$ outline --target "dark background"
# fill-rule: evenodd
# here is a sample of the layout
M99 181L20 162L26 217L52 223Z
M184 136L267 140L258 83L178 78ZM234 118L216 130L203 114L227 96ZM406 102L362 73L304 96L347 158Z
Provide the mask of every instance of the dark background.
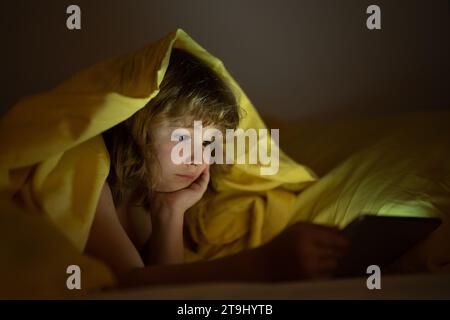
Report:
M159 1L143 0L116 1L112 0L20 0L16 1L2 0L0 6L1 59L2 63L0 108L1 114L22 96L34 94L51 88L75 72L102 59L129 51L155 41L178 27L182 28L201 45L221 59L263 115L275 115L288 119L318 115L323 116L371 115L428 109L450 108L450 12L448 0L419 1L309 0L222 0ZM71 3L81 6L82 31L69 31L66 27L66 9ZM382 30L373 31L366 29L366 7L374 3L381 7Z

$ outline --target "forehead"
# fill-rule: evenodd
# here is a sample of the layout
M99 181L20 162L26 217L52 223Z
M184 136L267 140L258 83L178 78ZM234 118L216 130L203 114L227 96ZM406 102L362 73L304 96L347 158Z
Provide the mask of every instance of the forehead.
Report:
M199 120L187 120L185 121L181 120L179 121L165 121L158 124L157 124L151 128L154 130L163 130L172 129L172 130L180 128L190 129L194 130L194 125L201 126L202 129L207 129L212 128L219 129L222 127L219 125L214 124L207 122L206 122ZM195 124L194 121L198 121Z
M152 127L152 131L153 135L158 136L164 136L168 135L170 136L172 132L178 129L184 129L188 130L192 135L194 131L194 123L187 124L175 123L171 123L165 122L167 123L161 123ZM205 134L205 131L209 129L216 129L220 130L222 129L218 126L212 125L207 125L201 124L202 134Z

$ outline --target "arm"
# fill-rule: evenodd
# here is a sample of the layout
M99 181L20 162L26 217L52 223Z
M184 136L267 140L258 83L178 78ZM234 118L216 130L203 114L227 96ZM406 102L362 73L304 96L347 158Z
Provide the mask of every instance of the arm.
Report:
M236 254L214 260L160 267L154 266L138 269L133 269L119 277L119 287L129 287L151 285L192 283L216 281L239 281L252 282L289 281L311 278L323 278L330 277L337 264L338 259L345 254L348 244L347 240L343 237L337 229L308 223L296 223L277 236L271 241L257 248L242 251Z
M267 259L262 248L255 248L257 249L246 250L236 254L214 260L164 266L150 266L143 268L137 268L130 271L119 276L119 287L135 287L149 285L178 284L182 284L204 282L221 282L234 281L257 282L265 282L273 280L269 267L265 260Z
M268 281L291 280L328 276L336 266L336 259L344 253L347 246L346 242L336 229L304 223L298 223L291 226L271 241L263 246L215 260L165 266L155 266L145 267L136 249L126 234L119 221L113 203L111 193L107 184L103 188L86 248L86 252L106 263L115 273L118 278L121 287L177 283L190 283L210 281Z
M127 235L120 222L114 206L111 190L106 182L101 192L95 215L85 250L87 254L89 254L103 261L112 268L116 274L121 274L131 269L144 267L144 264L137 250Z
M184 212L173 212L167 208L163 208L156 214L152 215L152 233L144 248L143 256L145 264L150 265L175 264L183 262L184 249L183 234L183 224Z
M119 220L115 210L109 186L105 183L101 193L88 241L86 247L86 253L95 257L109 265L118 278L120 286L137 286L155 284L184 283L203 281L224 281L231 280L262 281L267 280L266 272L259 249L250 250L228 257L210 261L166 266L153 266L145 267L143 262L137 250L128 237Z
M177 264L183 262L184 254L183 227L185 211L201 199L207 188L209 180L209 167L207 166L199 177L187 188L172 192L155 192L152 197L150 212L152 224L152 233L144 249L143 255L145 263L150 265Z

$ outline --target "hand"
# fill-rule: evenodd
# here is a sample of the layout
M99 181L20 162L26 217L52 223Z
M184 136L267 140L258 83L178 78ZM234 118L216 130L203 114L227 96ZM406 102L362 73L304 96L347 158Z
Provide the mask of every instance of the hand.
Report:
M310 278L329 277L337 266L338 259L345 254L348 246L348 242L338 229L309 223L300 223L292 225L269 242L261 247L261 254L264 256L263 261L268 268L267 273L269 274L270 280L279 281Z
M156 192L151 199L151 206L150 210L152 225L152 231L151 236L147 242L144 257L146 264L151 264L158 265L183 263L183 220L185 211L199 201L206 190L209 180L209 166L207 166L197 179L184 189L172 192Z
M198 178L187 187L178 191L170 192L156 192L151 199L151 215L159 218L163 214L172 216L174 215L183 217L185 211L191 207L201 199L207 188L210 179L209 170L209 166L206 166Z

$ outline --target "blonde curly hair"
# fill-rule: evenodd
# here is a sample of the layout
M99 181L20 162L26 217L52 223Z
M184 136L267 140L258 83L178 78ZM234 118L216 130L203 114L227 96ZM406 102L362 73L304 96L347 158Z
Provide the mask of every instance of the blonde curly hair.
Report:
M202 121L205 126L212 125L222 130L229 129L235 129L238 125L240 117L240 109L233 93L224 80L198 59L184 50L174 48L171 54L170 61L158 94L143 108L125 121L104 132L103 136L110 156L110 172L107 180L112 192L115 206L119 206L128 192L134 191L133 205L148 207L155 181L152 177L151 169L153 164L157 163L157 158L154 152L154 141L151 128L162 123L169 122L170 124L188 127L192 127L194 119ZM211 174L216 170L226 170L223 165L212 165Z

